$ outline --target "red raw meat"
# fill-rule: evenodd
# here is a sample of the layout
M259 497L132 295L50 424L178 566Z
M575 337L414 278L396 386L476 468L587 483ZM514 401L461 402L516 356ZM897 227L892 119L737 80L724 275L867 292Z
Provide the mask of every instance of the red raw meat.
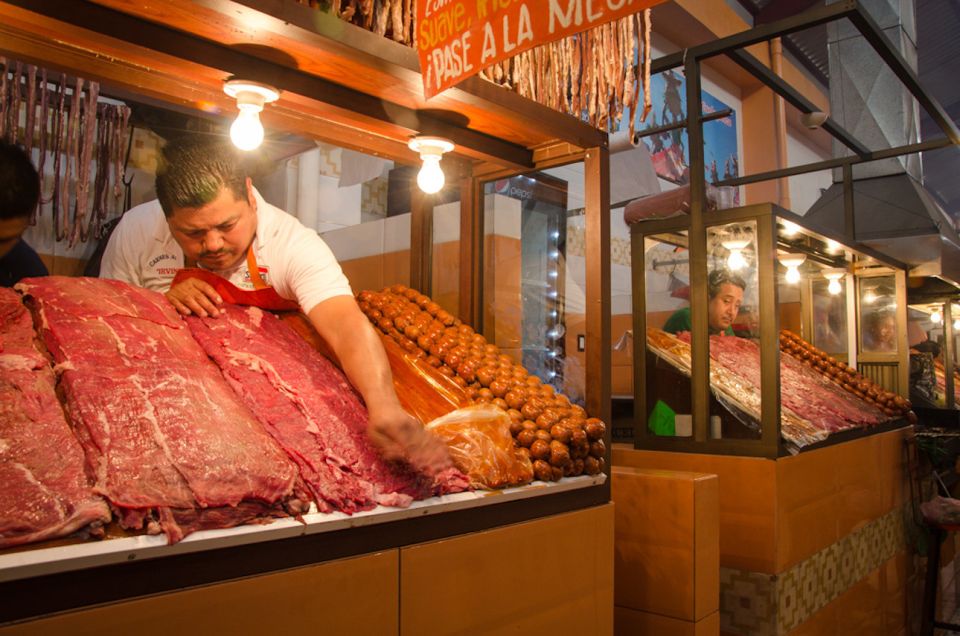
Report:
M303 477L315 495L318 506L322 511L339 510L349 513L378 505L405 506L415 499L468 489L468 481L460 471L449 470L433 480L382 459L367 438L367 410L343 373L326 358L317 352L289 327L274 316L255 307L243 308L226 304L224 314L216 318L189 317L187 321L196 339L221 368L231 385L300 468Z
M296 468L243 405L191 336L183 321L161 294L110 280L50 277L30 279L17 286L29 296L39 318L43 337L62 374L61 379L68 410L84 448L97 491L111 501L123 526L165 531L171 543L200 527L229 527L262 515L282 516L284 503L292 513L303 511L294 489L299 479Z
M780 361L781 404L814 425L830 432L835 432L852 428L875 425L888 418L875 407L843 390L833 382L787 354L781 352ZM717 363L729 372L738 376L760 391L760 352L757 343L750 339L720 335L710 336L710 355L712 363ZM677 336L689 343L689 331Z
M0 288L0 548L62 536L86 527L90 534L102 534L101 526L110 520L110 511L105 501L93 492L90 481L84 471L83 449L71 432L55 393L55 376L47 360L35 347L32 321L18 294L10 289Z

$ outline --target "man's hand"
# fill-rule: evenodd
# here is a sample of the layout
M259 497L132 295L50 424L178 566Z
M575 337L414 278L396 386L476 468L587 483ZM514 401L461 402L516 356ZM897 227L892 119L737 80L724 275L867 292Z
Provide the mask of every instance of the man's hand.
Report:
M380 450L382 455L389 460L404 460L417 470L431 476L451 467L452 463L444 443L438 438L427 432L419 421L399 407L385 409L370 408L368 431L369 437Z
M177 311L183 315L196 315L200 317L217 317L223 312L219 307L223 302L220 296L211 285L197 278L188 278L170 289L165 295Z

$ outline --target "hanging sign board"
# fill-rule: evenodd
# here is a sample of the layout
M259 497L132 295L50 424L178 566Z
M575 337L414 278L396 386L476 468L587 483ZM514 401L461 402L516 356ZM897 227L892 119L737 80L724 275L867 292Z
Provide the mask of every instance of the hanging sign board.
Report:
M426 98L433 96L490 65L535 47L638 12L660 3L665 0L417 0L417 16L416 39Z

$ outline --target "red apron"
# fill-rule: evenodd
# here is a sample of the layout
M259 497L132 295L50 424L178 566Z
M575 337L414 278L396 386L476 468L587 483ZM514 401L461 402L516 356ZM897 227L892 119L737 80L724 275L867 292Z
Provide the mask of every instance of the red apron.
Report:
M296 301L283 298L270 286L265 283L260 274L253 248L252 243L247 252L247 263L251 281L255 289L251 291L241 289L224 278L204 269L193 267L178 270L171 285L175 285L189 278L197 278L211 285L226 303L241 305L254 306L264 310L277 311L299 311L299 305Z

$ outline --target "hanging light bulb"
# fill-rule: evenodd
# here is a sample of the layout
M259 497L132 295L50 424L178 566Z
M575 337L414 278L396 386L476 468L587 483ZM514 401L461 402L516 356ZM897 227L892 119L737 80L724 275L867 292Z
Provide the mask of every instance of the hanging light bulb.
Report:
M823 268L822 273L829 282L828 287L828 292L832 295L837 295L841 293L842 287L840 281L846 273L846 270L842 268Z
M445 182L445 176L440 166L440 162L443 154L454 150L454 144L449 140L439 137L419 136L409 140L408 147L419 154L422 161L422 166L417 176L417 183L421 190L429 195L440 191L443 187Z
M728 239L721 242L722 246L729 251L726 263L727 268L733 271L739 270L743 268L747 265L747 261L743 254L743 250L750 244L750 239Z
M831 254L835 254L841 250L841 245L833 239L826 239L825 247L825 251Z
M939 308L935 308L930 316L930 321L935 324L941 323L943 319L942 314Z
M267 85L246 80L233 79L226 82L224 86L225 93L237 100L237 105L240 112L230 129L230 137L235 146L242 150L248 151L256 149L264 141L264 130L259 118L259 114L263 109L264 104L278 100L279 92L274 88Z
M785 276L785 281L791 284L795 284L799 282L801 277L798 267L806 260L806 254L784 254L779 256L779 260L787 269Z

